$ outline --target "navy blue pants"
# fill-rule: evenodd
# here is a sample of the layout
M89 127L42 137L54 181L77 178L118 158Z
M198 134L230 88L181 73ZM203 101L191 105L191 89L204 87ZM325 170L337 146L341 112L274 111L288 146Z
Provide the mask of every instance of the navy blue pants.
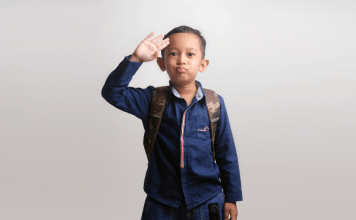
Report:
M184 199L182 201L179 207L177 208L166 205L158 201L147 195L144 205L141 220L201 220L209 220L209 212L208 205L211 203L218 203L219 208L220 220L223 220L224 212L225 195L222 190L221 192L209 199L203 203L191 209L187 209Z

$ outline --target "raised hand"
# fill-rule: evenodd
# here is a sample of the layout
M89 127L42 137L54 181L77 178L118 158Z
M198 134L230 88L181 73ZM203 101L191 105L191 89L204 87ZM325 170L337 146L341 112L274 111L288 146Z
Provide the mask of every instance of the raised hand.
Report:
M139 62L147 62L151 61L155 59L159 56L159 52L166 47L169 43L169 38L165 38L167 39L157 42L165 36L162 34L155 38L151 40L149 39L154 36L154 32L153 32L147 36L137 47L134 52L131 56L129 60Z

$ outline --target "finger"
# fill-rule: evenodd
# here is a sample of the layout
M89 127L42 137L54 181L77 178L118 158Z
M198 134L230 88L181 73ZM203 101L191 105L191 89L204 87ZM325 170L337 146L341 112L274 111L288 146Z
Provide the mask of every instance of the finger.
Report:
M160 46L159 45L168 41L169 41L169 38L167 38L163 40L155 43L156 46Z
M166 38L166 39L159 42L154 45L157 47L158 47L163 44L166 44L168 42L169 44L169 38Z
M231 215L231 220L237 220L237 212L233 212L229 214Z
M230 211L226 210L224 212L224 220L229 220L229 212Z
M149 42L153 43L156 43L158 40L163 38L165 36L162 34L158 36Z
M164 48L169 45L169 41L167 41L156 48L158 49L156 50L160 51Z
M143 40L148 40L148 42L153 35L154 37L154 33L156 32L152 32Z

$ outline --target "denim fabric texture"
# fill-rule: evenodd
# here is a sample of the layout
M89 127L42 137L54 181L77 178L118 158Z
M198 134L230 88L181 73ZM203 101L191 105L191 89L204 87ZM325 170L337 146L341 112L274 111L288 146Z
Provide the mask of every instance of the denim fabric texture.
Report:
M142 214L141 220L201 220L210 220L209 213L209 204L213 203L217 203L219 207L219 212L220 220L224 220L224 212L225 196L222 191L211 198L203 203L191 209L187 208L184 202L181 203L178 208L168 206L158 201L147 195L146 198L143 209Z
M219 94L220 108L220 116L216 132L215 149L216 163L213 159L209 126L209 118L205 100L205 95L201 82L196 80L197 92L190 105L181 97L169 80L169 93L167 101L153 151L149 162L144 181L143 188L148 196L168 206L177 208L184 202L189 210L205 202L223 190L227 202L243 201L238 159L226 108L223 98ZM115 107L140 119L143 125L145 133L148 138L149 126L149 112L154 86L143 88L128 87L130 82L142 63L128 60L130 56L125 56L117 68L110 73L102 89L102 97L109 103ZM118 147L142 147L142 154L146 154L143 146L123 146L118 143ZM184 167L180 167L181 159L184 163Z

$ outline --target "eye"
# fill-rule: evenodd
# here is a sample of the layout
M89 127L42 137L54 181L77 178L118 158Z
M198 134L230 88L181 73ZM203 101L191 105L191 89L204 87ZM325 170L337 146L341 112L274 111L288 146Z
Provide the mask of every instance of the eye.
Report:
M171 54L175 54L177 53L174 52L170 53L171 56Z
M187 54L192 54L193 57L194 53L189 53Z

